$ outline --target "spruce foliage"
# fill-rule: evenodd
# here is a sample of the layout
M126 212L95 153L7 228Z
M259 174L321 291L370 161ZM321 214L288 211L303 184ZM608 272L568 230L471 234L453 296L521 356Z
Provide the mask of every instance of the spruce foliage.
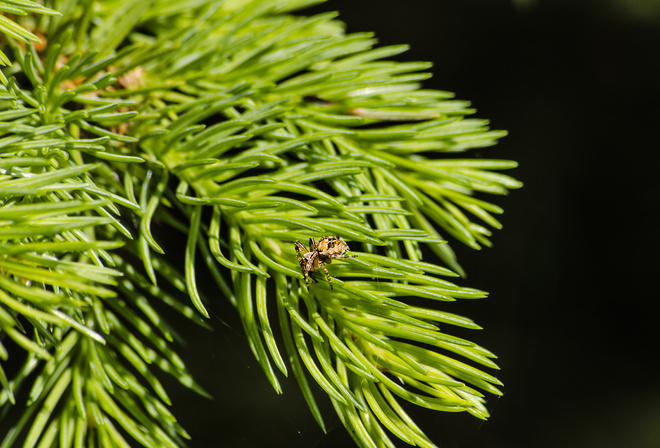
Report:
M221 294L237 309L252 351L276 391L285 377L295 377L318 424L325 428L316 400L328 398L358 447L392 447L396 438L421 447L435 447L404 411L405 403L448 412L465 411L485 420L484 393L500 394L500 382L488 370L497 369L491 351L451 334L452 326L480 329L471 319L442 311L442 302L486 297L486 293L463 285L463 271L445 237L477 249L489 245L490 228L498 228L501 208L481 198L485 193L502 194L522 184L499 171L516 167L513 161L457 157L457 153L493 145L505 132L489 130L486 120L467 118L475 111L448 92L422 89L430 63L389 61L407 49L403 46L377 47L372 33L347 34L334 13L307 17L294 12L319 0L51 0L43 6L28 0L1 0L0 108L0 409L7 431L0 447L184 446L189 436L176 420L158 371L169 374L196 393L205 394L180 359L175 334L157 311L167 306L205 327L208 314L196 281L199 270L209 271ZM334 289L315 271L317 282L306 289L293 243L327 235L342 235L357 256L328 265ZM179 264L165 261L168 242L153 237L156 226L186 239L185 257ZM313 396L310 382L317 383L328 397ZM444 266L423 261L432 250ZM18 369L3 370L9 358Z

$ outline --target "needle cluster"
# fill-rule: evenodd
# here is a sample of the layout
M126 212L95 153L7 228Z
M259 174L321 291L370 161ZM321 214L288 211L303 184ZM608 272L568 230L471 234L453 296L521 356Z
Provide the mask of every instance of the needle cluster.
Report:
M422 89L430 63L389 61L407 49L403 46L377 47L372 33L347 34L333 12L309 17L293 13L317 0L66 0L37 2L1 0L0 85L0 416L5 435L1 446L117 446L178 447L189 437L170 410L170 400L156 373L166 372L197 393L205 394L177 354L176 333L159 312L164 305L205 327L208 303L196 284L199 271L207 270L221 294L237 308L254 355L274 388L281 393L281 381L292 372L318 424L326 427L309 382L318 384L359 447L394 447L393 437L421 447L435 447L404 410L406 402L438 411L466 411L481 419L489 417L483 393L501 394L491 351L451 334L452 327L481 328L470 319L441 310L443 302L486 297L485 292L462 285L464 273L446 239L476 248L486 245L503 209L481 198L486 194L502 195L522 184L500 171L516 167L512 161L457 156L466 150L491 146L506 133L489 130L486 120L469 118L474 110L448 92ZM295 241L339 235L353 251L323 268L333 280L309 284L297 258ZM185 257L178 265L165 260L168 242L155 239L154 228L179 235L186 240ZM19 368L3 371L10 356ZM324 277L313 265L307 275Z

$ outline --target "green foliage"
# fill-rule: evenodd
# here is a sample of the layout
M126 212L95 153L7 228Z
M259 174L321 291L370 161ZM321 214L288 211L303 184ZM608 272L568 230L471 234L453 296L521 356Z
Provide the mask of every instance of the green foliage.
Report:
M24 16L31 14L58 15L58 12L44 7L38 3L30 0L6 0L0 2L0 33L9 36L17 41L24 43L40 43L40 38L31 32L29 28L24 27L7 17L7 15L20 16ZM7 57L4 52L0 50L0 66L10 65L11 61Z
M474 196L481 193L503 194L521 184L498 171L516 167L512 161L455 157L456 153L492 145L505 133L489 130L487 121L467 117L474 111L447 92L422 89L420 83L429 77L427 63L387 61L407 47L376 47L371 33L346 34L334 15L296 16L291 11L319 2L312 0L185 0L52 1L44 8L23 0L0 3L0 10L14 14L16 22L0 15L4 54L0 91L0 360L24 356L24 363L10 378L0 366L0 405L5 416L21 411L0 447L8 447L24 439L24 446L129 446L131 438L146 447L182 446L188 437L169 409L169 399L155 372L160 369L202 395L177 353L174 335L157 310L166 305L203 326L208 313L195 281L198 269L208 269L219 288L240 314L251 349L273 387L280 393L282 378L292 371L317 422L325 425L309 384L313 380L326 392L343 424L360 447L390 447L392 435L414 446L434 446L403 410L405 402L440 411L466 411L480 418L488 418L482 392L500 394L498 380L480 368L497 369L490 351L444 331L452 326L480 329L472 320L436 309L437 302L486 297L486 293L447 280L464 274L444 235L477 249L489 245L490 227L499 228L501 208ZM337 234L348 241L356 257L329 264L334 290L315 272L317 283L305 288L293 242ZM169 247L152 236L155 225L186 236L185 259L181 265L168 265L162 255ZM437 254L445 267L423 261L424 246ZM45 36L43 48L34 47L35 33ZM274 336L273 325L279 325L280 342Z

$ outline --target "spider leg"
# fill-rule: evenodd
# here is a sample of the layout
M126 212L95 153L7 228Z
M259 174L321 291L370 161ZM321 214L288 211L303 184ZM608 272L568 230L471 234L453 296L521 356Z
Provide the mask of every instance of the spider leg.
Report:
M301 267L301 270L304 266L304 258L301 253L301 249L303 250L305 254L309 252L305 246L299 241L295 241L295 249L297 253L298 260Z
M309 252L301 242L297 241L295 243L295 248L300 266L305 282L306 286L309 284L308 270L306 268L305 258L301 255L300 249L305 250L304 254Z
M357 255L339 254L332 254L334 255L330 255L329 258L335 259L352 258L356 258L357 256Z
M306 275L306 280L307 284L312 283L318 283L318 281L311 276L311 272L316 268L314 266L317 259L318 261L318 252L310 252L307 254L310 254L308 258L305 266L304 271Z
M317 246L314 238L312 236L309 240L310 251L315 252L313 251L317 251Z
M314 267L315 261L318 257L318 252L312 251L311 254L312 254L307 261L307 262L305 266L305 271L310 272L314 270Z
M302 267L303 263L303 258L300 251L304 251L301 253L305 254L309 252L305 246L299 241L295 241L295 247L301 267Z
M319 264L322 268L328 281L330 288L333 289L331 278L327 269L324 262L319 260Z

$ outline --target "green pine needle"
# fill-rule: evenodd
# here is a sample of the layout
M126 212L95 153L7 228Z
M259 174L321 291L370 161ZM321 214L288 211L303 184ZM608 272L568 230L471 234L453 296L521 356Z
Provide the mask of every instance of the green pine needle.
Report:
M522 183L500 172L517 166L513 161L455 157L456 153L494 145L506 132L489 130L486 120L467 118L475 111L446 92L422 89L430 63L388 61L406 46L376 47L371 33L347 34L332 13L308 17L292 13L319 0L191 0L47 1L45 6L23 0L0 2L0 28L2 35L0 90L0 408L23 412L10 425L1 446L130 446L133 441L148 447L181 447L190 436L176 422L167 392L154 373L160 369L197 393L208 395L194 380L177 353L173 333L158 312L163 304L205 327L209 314L196 279L205 268L239 313L252 351L274 389L281 393L281 382L291 370L317 423L326 428L309 381L321 386L350 435L360 447L393 447L392 436L419 447L435 446L404 412L404 403L447 412L466 411L483 420L488 417L483 392L499 395L501 383L485 370L497 369L494 354L472 342L451 335L451 326L480 329L471 319L442 311L442 302L486 297L487 293L461 285L463 271L447 241L457 241L476 249L490 245L491 228L499 229L502 208L483 199L484 194L505 194ZM310 273L313 284L306 286L293 242L341 235L356 257L327 263L332 289L320 268ZM187 235L183 262L170 266L163 257L169 242L156 240L156 226ZM2 366L10 358L15 365L23 358L23 365L9 378ZM445 266L424 261L422 247L431 249Z

